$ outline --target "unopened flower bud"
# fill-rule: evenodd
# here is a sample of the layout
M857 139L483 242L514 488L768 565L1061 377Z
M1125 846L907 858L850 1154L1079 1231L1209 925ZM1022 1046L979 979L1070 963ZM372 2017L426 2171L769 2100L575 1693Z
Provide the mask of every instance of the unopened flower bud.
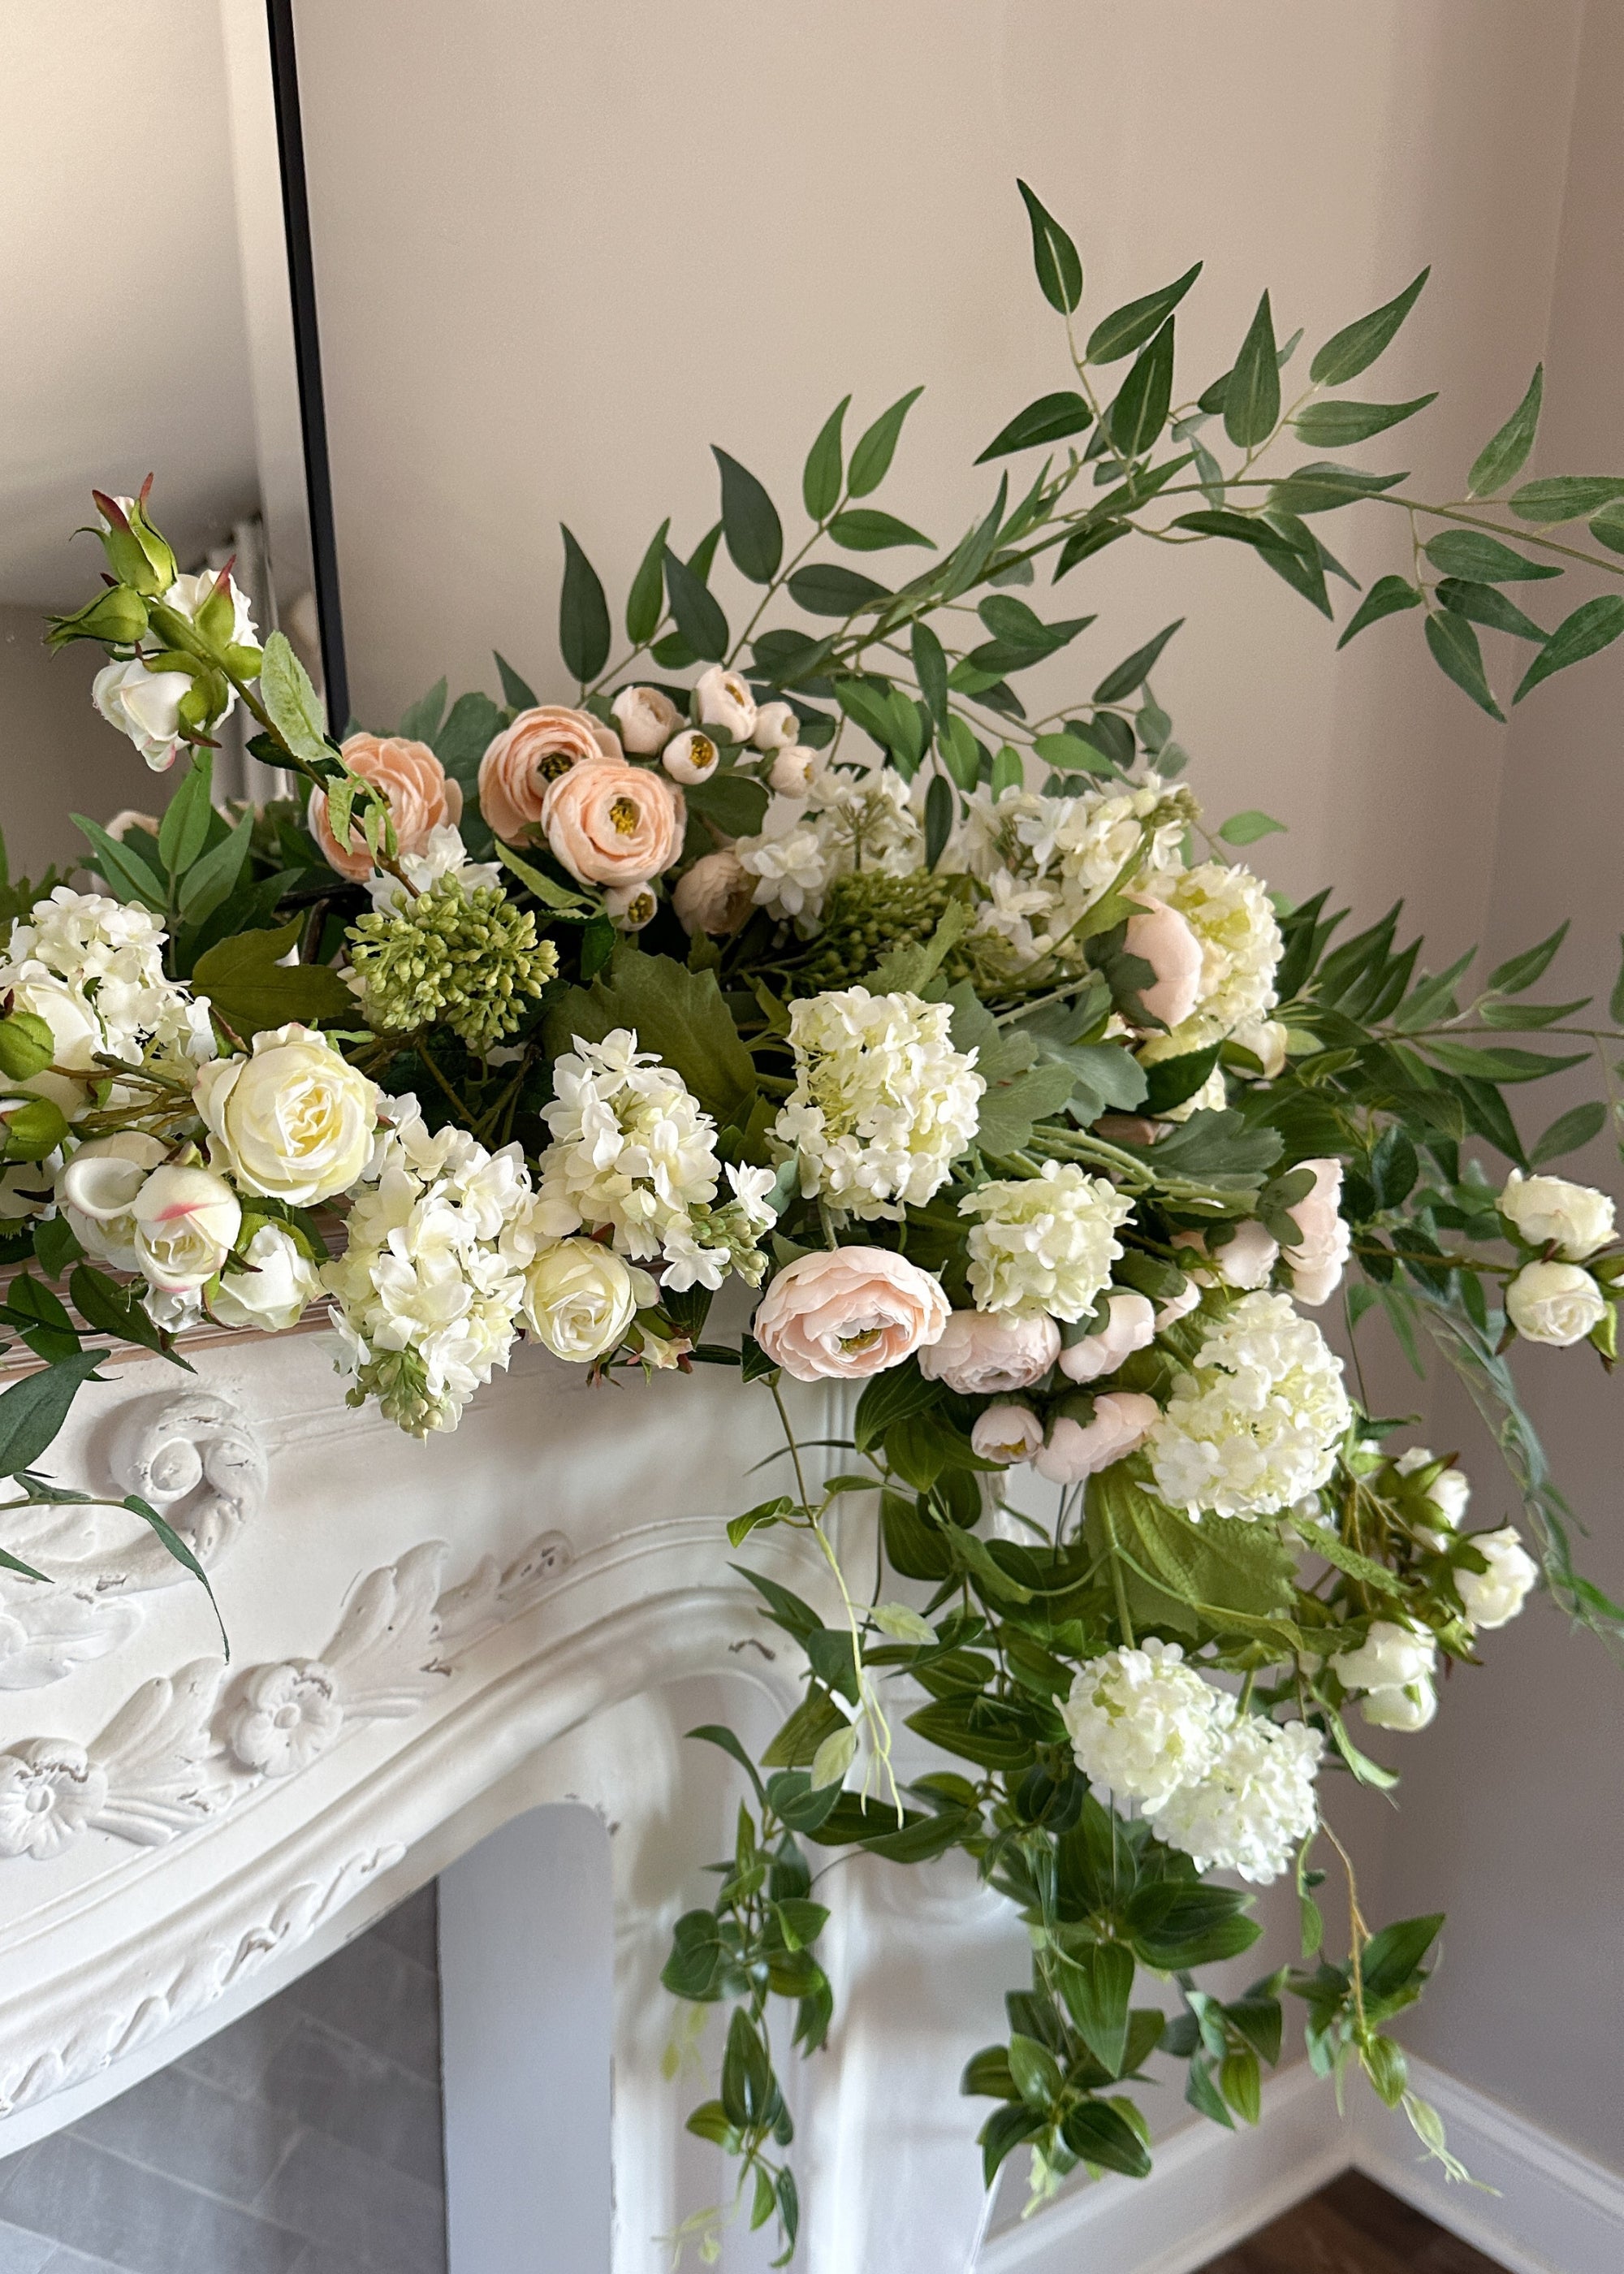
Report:
M0 1125L4 1130L4 1158L12 1162L42 1160L57 1148L67 1134L68 1122L59 1105L49 1098L34 1096L0 1101Z
M55 651L75 640L90 639L112 646L133 646L143 637L148 626L147 606L140 594L127 585L117 584L106 589L77 612L50 619L46 644Z
M102 541L116 578L150 597L166 591L174 582L178 569L172 549L147 517L146 507L151 486L150 475L138 497L112 497L93 490L93 495L104 521Z
M765 753L776 752L797 743L801 723L791 703L780 700L767 703L757 709L755 724L750 739L756 748Z
M719 763L719 750L710 736L691 728L675 736L662 750L661 764L673 779L682 784L691 786L706 780L715 772Z
M55 1040L49 1024L36 1013L16 1010L0 1020L0 1074L13 1081L26 1081L51 1064L55 1052Z
M617 930L626 933L640 932L652 919L658 908L658 896L648 884L611 888L605 893L605 911Z
M672 700L658 689L643 686L631 686L620 690L611 707L625 752L646 757L662 750L680 725L680 715Z

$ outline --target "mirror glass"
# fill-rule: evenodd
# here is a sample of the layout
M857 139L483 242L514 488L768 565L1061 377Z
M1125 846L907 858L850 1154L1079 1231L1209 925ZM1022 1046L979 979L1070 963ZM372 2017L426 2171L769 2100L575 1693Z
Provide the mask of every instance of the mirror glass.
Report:
M0 303L7 312L8 352L0 365L0 698L11 871L33 873L84 850L66 817L74 809L105 821L126 808L160 809L170 786L148 777L129 742L93 712L89 684L104 655L90 642L49 653L41 644L44 614L77 607L93 596L104 560L94 536L71 533L96 518L90 491L132 494L154 473L151 512L185 570L234 565L261 633L281 627L318 682L338 677L336 602L323 560L321 621L304 433L312 417L320 451L320 403L312 333L296 334L281 150L286 141L297 168L297 106L285 5L263 0L76 0L72 7L0 0L6 64L6 132L0 143ZM263 772L242 749L240 705L221 731L215 797L264 794ZM295 172L295 261L301 258L302 190ZM301 417L300 350L307 392Z

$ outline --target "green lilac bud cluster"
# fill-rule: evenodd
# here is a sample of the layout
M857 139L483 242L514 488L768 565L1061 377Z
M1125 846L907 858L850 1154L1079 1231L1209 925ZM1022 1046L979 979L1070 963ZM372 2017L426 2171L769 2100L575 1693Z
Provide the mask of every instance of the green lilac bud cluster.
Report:
M539 997L558 969L558 952L551 940L537 940L534 912L515 907L500 885L482 885L469 892L455 877L447 875L405 907L363 915L348 933L355 971L364 983L365 1014L380 1028L417 1029L433 1021L446 1025L474 1052L483 1054L519 1027L528 1000Z
M364 1406L370 1397L376 1399L383 1414L406 1434L420 1439L455 1422L456 1408L452 1401L432 1399L428 1394L426 1367L421 1355L412 1349L380 1352L365 1361L346 1397L346 1404L354 1409Z
M797 991L817 991L858 981L893 950L929 941L950 903L968 897L974 888L968 877L920 872L899 878L874 872L859 872L836 879L826 898L817 956L797 977ZM951 982L966 975L967 967L961 953L951 952L942 968Z

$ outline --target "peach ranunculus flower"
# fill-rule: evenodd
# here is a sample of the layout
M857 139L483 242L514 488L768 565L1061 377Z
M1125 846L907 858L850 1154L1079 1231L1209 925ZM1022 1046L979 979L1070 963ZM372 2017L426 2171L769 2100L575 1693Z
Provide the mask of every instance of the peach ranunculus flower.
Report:
M646 882L672 866L682 846L687 811L680 793L656 772L619 760L573 766L551 784L541 804L540 823L552 853L569 873L583 883L620 885Z
M387 800L400 855L420 855L427 849L432 829L458 823L462 810L462 791L426 744L396 736L382 738L364 733L350 736L341 747L349 771L381 788ZM329 824L325 791L314 787L309 801L308 825L331 866L351 882L364 882L376 868L358 819L352 819L349 849L341 849Z
M724 937L739 930L752 912L755 878L730 847L701 855L678 881L673 894L673 907L689 937L699 931Z
M479 764L478 788L481 812L500 840L518 846L538 834L545 799L552 785L576 765L622 758L620 737L589 714L564 705L541 705L520 712L489 744Z
M798 1257L776 1277L755 1315L752 1332L769 1359L799 1381L865 1378L899 1364L918 1348L937 1342L946 1327L950 1307L936 1278L906 1259L879 1247L847 1246Z
M919 1368L927 1380L943 1381L950 1389L961 1394L1000 1394L1031 1386L1049 1372L1061 1351L1061 1337L1054 1320L1042 1314L1023 1317L959 1309L951 1314L941 1338L921 1353Z

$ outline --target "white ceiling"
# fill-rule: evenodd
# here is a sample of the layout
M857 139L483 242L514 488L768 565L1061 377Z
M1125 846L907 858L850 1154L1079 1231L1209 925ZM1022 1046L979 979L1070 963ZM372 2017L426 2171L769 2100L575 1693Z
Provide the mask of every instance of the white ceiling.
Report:
M0 297L8 344L0 365L0 603L62 608L90 597L103 560L93 540L69 533L94 516L90 488L130 493L154 471L154 516L184 557L199 557L258 502L253 406L242 297L220 0L0 0L0 81L6 95L0 147Z

